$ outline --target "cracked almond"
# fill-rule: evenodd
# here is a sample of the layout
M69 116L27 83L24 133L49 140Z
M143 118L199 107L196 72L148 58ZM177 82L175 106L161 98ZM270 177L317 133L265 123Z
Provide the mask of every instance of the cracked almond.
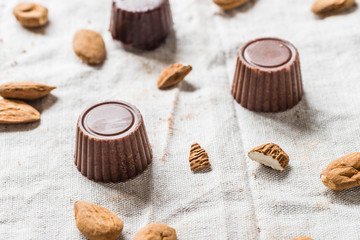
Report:
M0 96L1 96L5 98L17 99L26 100L33 100L41 98L45 96L51 92L52 90L56 88L56 87L38 83L32 82L10 82L12 83L8 83L1 85L0 86Z
M39 27L45 25L48 21L48 9L45 7L41 5L34 3L20 3L14 8L13 13L16 18L23 26L28 27Z
M359 186L360 184L360 152L352 153L339 158L331 162L321 173L320 177L324 185L329 188L333 190L342 190Z
M22 101L16 100L0 99L0 123L5 124L12 124L25 123L32 122L36 121L40 119L40 114L36 109Z
M280 170L281 171L285 169L289 162L289 156L277 145L273 143L268 143L257 147L251 150L248 154L249 157L253 160L260 163L272 168L276 170Z
M76 225L81 233L83 233L88 239L93 240L116 240L120 235L123 229L123 223L121 219L116 215L109 210L103 207L88 202L82 201L76 201L74 205L75 217Z
M190 164L190 167L192 171L197 171L206 168L211 167L211 164L210 164L207 152L202 148L200 146L198 143L194 143L191 147L189 160Z
M165 89L173 86L179 83L180 82L191 72L192 68L191 66L185 66L181 64L173 64L164 69L161 73L158 80L157 85L159 89Z

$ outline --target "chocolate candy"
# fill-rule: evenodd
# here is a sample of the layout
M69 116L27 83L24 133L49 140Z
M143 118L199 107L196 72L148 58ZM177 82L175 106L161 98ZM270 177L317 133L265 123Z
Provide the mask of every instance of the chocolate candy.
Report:
M142 49L149 50L156 48L162 43L164 42L173 25L172 16L169 1L167 0L113 0L110 30L113 38L119 40L125 44L131 46Z
M75 164L80 172L89 179L102 182L122 182L135 177L145 170L152 160L152 153L146 132L142 116L138 109L134 106L128 103L120 101L107 101L95 105L89 108L80 115L77 126L75 160Z
M277 38L260 38L246 43L241 49L238 54L237 63L232 90L232 94L236 101L249 110L260 112L275 112L284 111L296 105L301 99L303 95L303 89L298 50L290 42Z

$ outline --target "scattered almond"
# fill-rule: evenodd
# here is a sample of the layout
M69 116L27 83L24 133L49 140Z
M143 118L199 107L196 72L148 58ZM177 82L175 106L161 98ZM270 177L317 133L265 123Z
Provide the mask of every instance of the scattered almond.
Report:
M325 186L331 189L336 190L342 190L359 186L360 184L360 152L349 154L335 160L328 165L322 172L320 176L322 181Z
M191 72L192 68L191 66L185 66L181 64L173 64L164 69L161 73L158 80L157 85L159 89L165 89L173 86L179 83L180 82Z
M244 4L250 0L213 0L213 2L221 8L225 10L227 10L235 8L240 6Z
M343 11L351 7L355 2L355 0L316 0L313 5L311 10L312 10L313 13L317 15L324 15L322 16L330 15Z
M90 203L83 201L76 201L74 205L75 215L76 224L81 233L83 233L88 239L93 240L116 240L120 235L123 229L123 223L121 219L116 215L109 210L103 207Z
M268 143L257 147L251 150L248 154L249 157L253 160L260 163L270 167L276 170L280 170L281 171L285 169L289 162L289 156L277 145L273 143Z
M13 83L8 83L1 85L0 86L0 96L7 98L26 100L33 100L44 97L45 96L51 92L51 91L57 87L55 87L33 82L11 82Z
M28 27L39 27L45 25L48 21L48 9L41 5L34 3L20 3L14 8L13 13L16 18L23 26Z
M154 223L152 224L146 225L146 226L139 230L133 239L134 240L177 240L176 230L167 225L163 223Z
M106 56L106 50L104 40L100 34L91 30L83 29L78 31L77 31L74 37L73 42L73 47L74 51L78 57L88 64L99 64L103 62Z
M198 143L194 143L191 147L189 160L190 164L190 167L192 171L197 171L206 168L211 167L211 164L210 164L207 152L202 148L200 146Z
M32 122L36 121L40 119L40 113L35 109L31 106L29 105L24 102L18 100L14 100L0 99L0 123L5 124L10 124L25 123Z
M313 238L307 237L298 237L296 238L291 239L293 240L315 240Z

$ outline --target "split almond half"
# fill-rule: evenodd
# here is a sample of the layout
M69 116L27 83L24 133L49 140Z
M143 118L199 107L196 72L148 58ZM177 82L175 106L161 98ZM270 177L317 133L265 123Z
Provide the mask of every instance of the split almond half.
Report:
M173 64L164 69L161 73L158 80L157 85L159 89L165 89L173 86L179 83L180 82L191 72L192 68L191 66L185 66L181 64Z
M277 145L273 143L269 143L262 145L255 148L251 150L248 154L249 157L253 160L276 170L282 171L285 169L289 162L289 156Z
M13 82L0 85L0 96L4 97L5 98L17 99L26 100L33 100L41 98L49 94L52 90L56 88L56 87L38 83L32 82L26 81L28 82Z
M328 165L321 173L320 177L324 185L329 188L333 190L342 190L355 187L360 186L360 152L349 154L335 160Z
M88 239L93 240L116 240L120 235L123 229L123 223L121 219L116 215L109 210L105 208L88 202L82 201L76 201L74 207L76 224L81 233L83 233Z
M355 4L355 0L316 0L313 5L311 11L315 14L324 16L334 14L345 10L351 7L351 6Z
M12 124L25 123L32 122L36 121L40 119L40 114L36 109L22 101L16 100L14 100L0 99L0 123L5 124Z
M198 143L194 143L191 147L189 160L190 164L190 167L192 171L198 171L205 168L211 167L211 164L210 164L207 152L202 148L200 146Z

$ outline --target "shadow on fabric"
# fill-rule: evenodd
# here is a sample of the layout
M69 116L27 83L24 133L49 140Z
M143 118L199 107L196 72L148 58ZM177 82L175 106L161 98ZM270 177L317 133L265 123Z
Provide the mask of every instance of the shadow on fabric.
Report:
M328 189L325 192L325 194L329 200L331 200L333 203L345 205L360 205L360 187L356 187L354 188L348 189L346 190L336 191Z
M308 102L306 94L304 94L302 100L294 107L283 112L275 113L263 113L255 112L253 113L259 115L262 117L267 118L282 124L287 125L287 127L294 128L303 132L310 132L317 131L324 127L325 122L319 122L316 117L321 113L316 109L312 106Z
M117 192L116 196L110 196L107 200L111 202L115 201L116 202L124 198L125 199L130 200L140 209L144 209L148 207L148 203L151 198L151 191L153 183L153 174L152 167L154 163L151 163L148 167L143 173L131 180L129 180L123 183L104 183L96 182L103 187L113 189Z
M147 59L151 59L164 63L172 63L175 61L175 57L177 49L177 43L176 34L174 30L171 30L171 31L168 36L164 43L157 48L156 49L147 51L123 45L123 49L127 52L143 57Z

